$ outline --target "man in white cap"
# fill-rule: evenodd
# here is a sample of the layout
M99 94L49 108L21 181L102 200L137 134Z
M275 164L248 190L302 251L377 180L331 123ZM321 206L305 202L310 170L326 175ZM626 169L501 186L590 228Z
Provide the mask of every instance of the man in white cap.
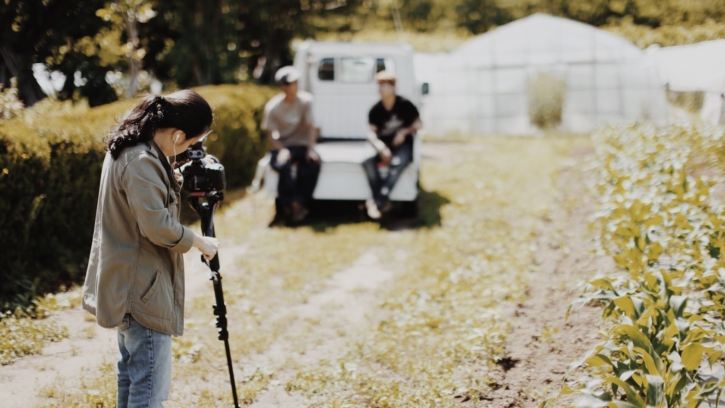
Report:
M285 210L291 212L291 221L295 223L302 221L309 212L308 208L318 179L320 168L320 158L314 150L317 136L317 129L314 122L312 108L313 96L306 92L298 90L298 83L301 73L291 65L279 69L274 77L283 92L275 96L266 104L262 126L266 133L272 149L271 166L279 173L278 200Z
M381 100L369 110L369 123L368 140L376 150L378 154L362 164L368 178L373 197L366 201L367 213L373 219L380 219L383 213L389 211L391 207L389 196L403 171L413 160L413 138L422 127L418 110L413 103L401 96L397 95L395 90L396 78L393 73L386 71L381 71L376 74L375 79L379 86ZM381 175L380 166L388 166L388 171L385 176Z

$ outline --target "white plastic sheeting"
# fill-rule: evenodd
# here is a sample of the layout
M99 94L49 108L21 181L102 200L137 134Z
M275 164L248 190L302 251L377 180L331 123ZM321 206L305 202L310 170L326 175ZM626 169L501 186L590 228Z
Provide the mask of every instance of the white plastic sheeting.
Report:
M684 92L700 91L705 92L701 116L705 120L712 123L720 123L724 120L723 113L723 94L725 90L725 40L713 40L688 45L665 47L652 46L646 50L647 56L658 69L661 84L673 91Z
M516 21L474 38L450 54L420 56L416 57L416 66L425 63L426 67L416 67L417 78L430 84L430 94L425 98L422 116L428 132L442 134L456 132L482 134L528 134L538 132L530 122L528 86L529 78L541 72L553 74L565 80L566 90L561 129L573 132L589 132L602 123L621 120L647 119L662 123L666 120L667 105L664 88L658 81L654 70L642 51L624 39L582 23L543 14L538 14Z

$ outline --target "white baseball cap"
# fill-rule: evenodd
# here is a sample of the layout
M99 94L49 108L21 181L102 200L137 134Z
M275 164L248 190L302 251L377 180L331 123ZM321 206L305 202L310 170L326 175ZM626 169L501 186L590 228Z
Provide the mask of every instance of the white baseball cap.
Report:
M281 85L285 85L290 83L295 82L301 77L301 73L297 69L292 66L286 66L281 68L276 72L275 77L276 82Z

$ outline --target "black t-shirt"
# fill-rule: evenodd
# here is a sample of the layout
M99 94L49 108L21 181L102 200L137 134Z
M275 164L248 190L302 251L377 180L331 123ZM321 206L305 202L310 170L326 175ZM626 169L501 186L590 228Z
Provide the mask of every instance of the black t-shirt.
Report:
M369 112L369 124L376 126L377 130L377 137L387 144L390 144L398 131L403 128L411 126L419 117L419 113L415 105L405 98L400 96L396 96L396 101L391 110L389 111L384 107L381 101L374 105Z

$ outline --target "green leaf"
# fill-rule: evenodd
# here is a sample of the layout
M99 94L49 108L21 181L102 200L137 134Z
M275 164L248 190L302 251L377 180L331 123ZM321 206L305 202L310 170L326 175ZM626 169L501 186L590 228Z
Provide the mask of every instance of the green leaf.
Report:
M671 296L669 303L677 318L683 318L683 313L685 309L687 301L687 296Z
M722 350L718 350L713 352L709 355L708 363L709 361L710 366L711 366L717 362L720 358L722 356L723 352Z
M682 375L681 373L677 373L670 378L668 383L666 387L666 395L672 398L681 392L687 384L687 377Z
M617 408L637 408L637 406L625 401L614 400L609 403L610 408L611 407L613 406Z
M613 286L610 281L610 280L602 278L600 279L596 279L589 282L589 284L595 287L600 289L613 291L615 290Z
M614 366L611 360L606 356L602 354L597 354L585 360L585 363L592 367L598 367L604 365L608 365L614 367Z
M604 384L615 384L620 387L624 390L627 396L628 401L636 407L639 408L646 408L646 404L641 398L636 391L634 391L630 385L616 377L611 376L604 379Z
M629 296L624 296L613 300L614 304L621 310L625 313L626 316L632 318L630 319L635 319L635 309L634 304L632 300Z
M626 324L622 324L614 327L612 330L615 334L626 335L633 343L635 347L639 347L648 351L648 353L651 353L653 349L651 344L649 340L640 330L635 327L631 325Z
M686 369L690 371L695 370L699 367L702 361L703 354L711 350L703 345L696 343L692 343L686 346L682 352L682 363Z
M559 394L559 396L562 396L571 394L575 392L576 392L576 390L571 388L569 385L565 385L561 390Z
M679 335L679 329L677 326L675 322L673 322L665 329L664 336L665 339L670 340L675 337Z
M647 388L647 405L657 407L664 406L665 401L666 401L664 389L664 381L661 376L657 375L647 375L646 377L648 385Z
M645 350L639 347L634 347L634 351L639 353L644 361L646 369L646 374L652 374L661 375L660 371L655 362L652 356Z
M589 350L584 356L570 363L565 374L563 378L566 379L569 373L573 370L579 367L587 360L598 351L596 350Z

